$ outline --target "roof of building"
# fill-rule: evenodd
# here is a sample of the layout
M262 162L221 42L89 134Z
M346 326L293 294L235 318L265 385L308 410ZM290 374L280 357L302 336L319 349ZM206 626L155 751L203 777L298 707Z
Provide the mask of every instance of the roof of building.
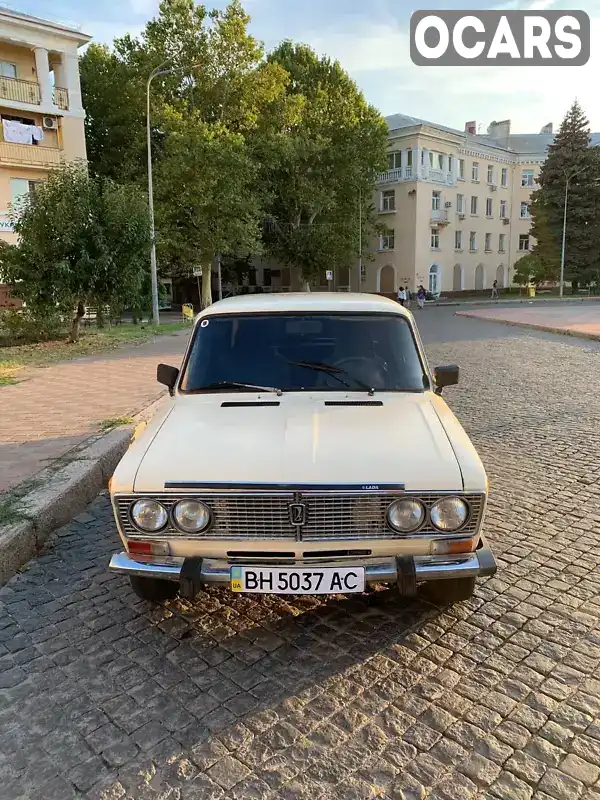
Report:
M359 312L369 312L394 313L407 316L407 312L397 302L381 296L367 293L309 292L288 292L284 293L264 293L234 296L218 301L200 313L200 317L222 314L268 313L279 312Z
M491 146L519 154L534 154L545 155L548 147L554 140L554 134L543 133L521 134L510 134L507 139L502 142L487 134L471 134L436 123L402 114L394 114L385 118L390 132L419 125L426 125L444 132L460 136L471 142ZM593 146L600 145L600 133L591 133L591 142Z
M11 24L18 25L28 28L41 28L51 32L56 35L64 36L77 41L81 45L90 41L92 37L90 35L83 33L81 29L73 24L62 23L37 17L21 12L0 4L0 19Z

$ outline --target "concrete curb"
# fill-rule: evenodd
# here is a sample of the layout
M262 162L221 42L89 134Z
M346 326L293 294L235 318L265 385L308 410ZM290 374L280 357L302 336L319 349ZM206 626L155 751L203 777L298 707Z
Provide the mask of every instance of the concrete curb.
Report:
M567 328L563 328L541 325L542 324L520 322L497 317L484 317L472 312L455 312L455 316L467 317L485 322L493 322L515 327L525 328L574 337L589 340L600 341L600 334L594 334Z
M479 300L475 299L467 299L453 298L446 301L426 301L426 306L446 307L450 306L473 305L487 305L485 306L506 305L540 304L557 302L562 303L571 303L600 302L600 296L582 297L536 297L532 298L523 296L524 297L506 298L502 298L498 300L483 299Z
M0 586L4 585L14 574L38 552L53 531L68 523L78 514L105 488L118 463L128 448L135 430L139 425L148 421L166 400L164 394L136 415L133 423L90 438L55 461L22 486L15 504L15 521L0 526Z

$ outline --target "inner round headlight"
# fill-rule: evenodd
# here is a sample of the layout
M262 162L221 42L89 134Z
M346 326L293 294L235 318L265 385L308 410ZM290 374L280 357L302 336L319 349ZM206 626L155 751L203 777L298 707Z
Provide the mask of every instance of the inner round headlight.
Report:
M438 530L446 532L458 530L466 521L468 514L468 507L465 501L458 497L447 497L436 502L432 507L430 513L431 520L433 524Z
M173 513L174 520L178 528L187 533L196 533L207 527L210 521L210 512L208 508L204 503L192 499L179 501L175 506Z
M388 507L387 516L390 526L399 531L404 532L410 532L416 530L422 523L425 517L425 510L422 504L417 500L407 498L395 501Z
M140 499L135 502L131 508L131 516L137 527L144 531L152 533L161 530L167 525L168 519L168 514L166 509L160 502L150 499Z

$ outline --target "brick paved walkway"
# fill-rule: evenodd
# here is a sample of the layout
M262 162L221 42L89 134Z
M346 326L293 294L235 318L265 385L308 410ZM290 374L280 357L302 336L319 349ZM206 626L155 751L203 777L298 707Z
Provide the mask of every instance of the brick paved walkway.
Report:
M529 327L535 327L541 330L572 332L582 334L587 337L596 337L600 339L600 304L591 301L583 305L520 306L515 308L499 307L457 312L457 315L491 321L502 322Z
M485 326L485 341L476 338L482 326L439 310L423 316L422 325L452 326L452 341L426 344L433 363L460 363L461 384L446 395L466 425L488 469L492 490L486 530L499 559L499 573L478 586L474 599L447 609L401 600L386 591L353 599L238 596L212 588L191 604L175 601L162 608L137 600L124 578L107 573L108 556L118 546L107 498L99 498L84 515L60 531L38 559L0 591L0 797L4 800L227 800L308 800L427 799L432 800L600 800L600 511L600 396L600 345Z
M50 460L58 458L80 442L98 431L98 424L104 420L132 416L164 393L155 379L157 363L163 358L178 367L188 334L184 332L158 337L146 344L115 351L103 356L87 357L28 371L28 380L0 389L0 492L4 492L39 472Z

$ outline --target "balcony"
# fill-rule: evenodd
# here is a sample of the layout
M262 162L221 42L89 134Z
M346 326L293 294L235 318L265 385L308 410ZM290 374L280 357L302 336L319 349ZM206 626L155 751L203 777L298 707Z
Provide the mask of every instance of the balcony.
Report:
M395 168L379 174L376 181L380 184L385 183L395 183L404 180L412 180L412 166L407 166L403 168Z
M63 153L59 148L22 144L7 142L0 142L0 164L9 164L14 166L40 168L50 168L60 165L63 161Z
M39 83L14 78L4 77L0 77L0 98L16 102L34 105L40 105L41 101L41 95Z
M41 105L41 94L40 85L35 82L7 77L0 77L0 99L31 105ZM53 98L55 106L62 110L69 110L69 102L68 89L55 86L53 89Z
M54 103L56 107L62 110L69 110L69 103L68 90L64 88L58 87L55 86L53 92Z
M432 209L431 214L430 221L432 225L437 226L443 226L448 225L450 221L449 214L447 209Z

